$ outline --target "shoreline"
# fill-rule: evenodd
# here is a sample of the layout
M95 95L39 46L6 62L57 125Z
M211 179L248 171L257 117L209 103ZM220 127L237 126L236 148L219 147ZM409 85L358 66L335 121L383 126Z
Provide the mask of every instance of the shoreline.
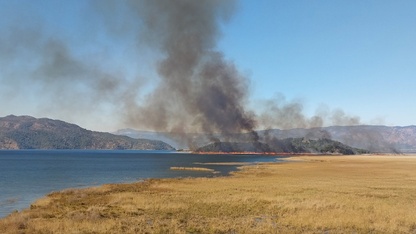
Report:
M189 177L217 177L221 175L229 175L231 171L239 170L235 163L221 163L223 162L246 161L251 163L265 161L275 161L275 157L241 156L225 158L220 155L199 155L181 154L174 158L176 152L163 152L161 157L158 151L154 155L141 154L130 156L132 151L118 151L113 155L113 151L99 151L96 155L96 151L87 151L81 150L82 154L72 151L59 151L63 157L56 157L56 150L51 151L45 150L16 150L10 154L6 153L0 155L0 159L4 158L12 160L3 175L9 178L16 178L14 181L2 180L2 185L5 189L0 196L0 219L14 212L26 209L35 201L51 193L65 189L94 187L105 184L124 183L133 183L139 180L151 178L166 178ZM43 159L51 160L53 169L70 159L71 164L63 167L64 173L68 171L80 173L72 173L67 177L59 176L61 172L52 170L33 171L33 173L26 174L20 173L26 168L43 168L42 161ZM92 177L87 176L89 170L85 170L87 173L80 172L78 168L90 168L82 165L93 165L95 158L99 159L102 155L108 163L108 159L113 157L118 160L111 164L104 163L102 167L110 170L101 170ZM170 167L197 167L200 162L204 163L211 162L218 162L213 164L210 163L204 167L215 169L215 171L208 173L202 170L170 170ZM146 163L154 161L153 158L160 161L162 159L161 163L155 165L156 170L144 168L139 165L143 160ZM120 173L113 170L115 162L115 168L127 168ZM40 160L36 160L37 164L30 161L36 156L41 156ZM58 179L47 177L52 173L57 173ZM126 154L129 160L124 160ZM25 181L30 181L26 186ZM18 160L21 156L23 160ZM126 161L131 163L125 164ZM25 160L29 160L27 164Z
M348 156L315 156L286 157L298 163L264 163L243 166L229 176L210 178L150 179L140 183L120 184L111 184L83 189L70 189L52 193L34 202L30 208L10 215L0 220L0 231L7 233L12 230L34 232L49 230L75 230L89 232L116 232L122 230L128 233L167 231L182 233L193 231L208 232L266 232L270 231L291 232L357 231L362 232L407 232L416 230L416 214L410 208L416 205L413 195L416 190L416 185L410 182L416 180L416 174L413 169L416 164L416 155L370 155ZM101 223L101 227L96 227L97 222Z

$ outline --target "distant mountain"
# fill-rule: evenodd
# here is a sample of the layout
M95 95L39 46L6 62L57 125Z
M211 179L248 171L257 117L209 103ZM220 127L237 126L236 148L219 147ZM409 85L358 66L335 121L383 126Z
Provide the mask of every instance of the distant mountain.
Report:
M74 124L67 123L62 121L43 118L38 119L30 116L15 116L12 115L0 118L0 149L126 149L149 150L174 150L174 148L168 144L159 140L135 139L125 136L114 135L109 133L97 132L84 129Z
M215 142L199 148L194 151L199 152L256 152L260 153L265 152L271 152L271 151L270 147L266 144L262 143L244 142Z
M331 139L353 147L365 149L373 152L404 153L416 152L416 126L396 127L365 125L359 125L357 126L335 126L319 128L280 130L276 129L261 131L258 132L262 139L275 138L279 139L293 137L293 138L304 137L311 139Z
M160 132L144 131L129 128L121 129L116 131L111 134L127 136L137 139L141 138L155 140L160 140L165 142L171 145L177 149L190 149L190 148L194 149L199 147L210 143L213 136L216 137L220 137L220 135L212 135L208 136L207 134L199 133L176 133Z
M395 127L371 125L358 125L356 126L336 126L317 128L306 129L302 128L285 130L274 129L258 131L260 142L266 143L275 139L298 138L303 138L313 140L324 139L328 139L340 142L351 147L363 149L373 152L392 153L416 153L416 126ZM124 131L120 130L117 134L130 136L134 138L145 136L152 136L148 139L162 140L171 144L178 148L187 148L185 140L181 143L176 142L177 138L173 134L163 133L138 131L133 129L129 129ZM192 144L198 148L212 143L212 136L201 134L190 134L183 138L192 139ZM224 138L219 135L214 135L220 142L249 142L251 137L249 134L234 134L232 137Z
M162 132L141 131L133 130L135 129L125 128L127 129L122 129L115 131L117 132L112 132L112 134L131 137L131 138L138 139L142 139L157 140L165 142L170 145L176 148L185 148L186 146L177 142L173 139L175 137L171 134Z
M250 142L218 142L207 145L197 149L197 151L204 152L264 152L293 153L308 153L329 154L333 154L352 155L357 154L368 153L368 151L350 147L339 142L327 139L317 139L315 140L303 138L287 138L283 139L275 139L266 144L257 142L256 143Z

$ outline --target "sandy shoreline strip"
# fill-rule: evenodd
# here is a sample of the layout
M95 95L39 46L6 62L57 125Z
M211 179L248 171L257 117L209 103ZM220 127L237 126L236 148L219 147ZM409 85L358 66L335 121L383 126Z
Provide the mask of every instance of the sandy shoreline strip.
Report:
M8 216L0 221L0 233L69 233L73 232L102 233L159 233L287 233L358 232L411 233L416 231L416 160L416 156L401 155L363 156L295 156L296 163L269 163L243 166L243 170L234 172L232 176L211 178L157 179L151 179L140 183L124 184L113 184L84 189L73 189L52 193L36 202L28 209Z

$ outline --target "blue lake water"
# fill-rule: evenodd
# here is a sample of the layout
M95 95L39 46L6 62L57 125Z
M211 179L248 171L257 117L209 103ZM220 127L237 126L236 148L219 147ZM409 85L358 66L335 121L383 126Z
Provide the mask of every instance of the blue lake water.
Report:
M16 210L21 210L28 207L37 199L51 192L68 188L79 188L100 185L110 183L125 183L138 181L148 178L204 177L228 175L232 171L237 170L237 166L227 165L198 165L198 163L233 162L255 163L264 162L275 162L279 160L274 157L254 155L209 155L156 151L127 151L75 150L0 150L0 218L5 216ZM181 171L169 170L173 166L184 167L201 167L210 168L220 172L216 174L198 171Z

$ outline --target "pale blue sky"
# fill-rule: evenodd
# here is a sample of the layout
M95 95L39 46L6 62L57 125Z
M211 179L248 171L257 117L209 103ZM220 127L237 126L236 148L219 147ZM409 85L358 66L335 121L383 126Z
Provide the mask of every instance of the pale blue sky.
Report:
M405 125L416 124L416 108L414 108L416 99L416 1L410 1L282 1L246 1L241 2L239 10L226 29L221 46L228 57L233 59L243 71L248 71L253 83L253 96L267 98L275 92L283 93L288 99L295 98L303 99L310 112L323 103L331 108L340 108L352 115L360 116L363 122L370 123L377 119L384 120L384 124L395 125Z
M258 100L272 98L279 94L285 96L288 101L299 101L304 105L306 115L312 115L323 106L331 109L341 109L349 115L360 117L362 124L416 125L416 1L410 0L393 1L389 0L343 0L302 1L240 0L230 21L222 25L222 36L217 47L250 79L250 107L255 110ZM38 63L39 53L45 53L41 44L50 39L56 39L66 45L70 55L78 61L85 61L96 66L95 70L102 70L126 80L134 80L137 76L146 77L145 81L152 88L152 80L157 78L153 68L156 55L138 43L136 34L128 33L130 28L119 28L120 22L115 22L112 30L103 26L103 21L87 1L29 0L0 0L0 96L2 100L0 116L11 114L56 118L75 123L89 129L110 131L127 126L117 116L122 110L117 107L117 101L108 96L94 96L83 102L78 98L91 92L76 78L71 84L63 83L58 90L53 90L56 86L43 86L31 77ZM62 99L62 105L51 104L50 98L56 99L57 104ZM94 108L88 104L95 100L99 100ZM76 103L69 103L72 94ZM78 92L67 92L74 87Z

